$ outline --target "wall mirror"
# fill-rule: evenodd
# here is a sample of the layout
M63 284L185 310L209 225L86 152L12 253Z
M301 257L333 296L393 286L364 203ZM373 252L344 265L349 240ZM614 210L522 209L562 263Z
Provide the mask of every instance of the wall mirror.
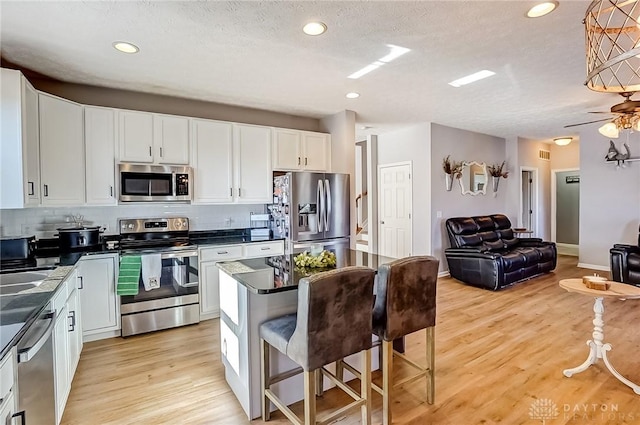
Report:
M469 162L464 162L462 168L462 174L459 180L461 189L463 195L471 195L486 194L486 189L488 178L487 168L485 163L480 163L473 161Z

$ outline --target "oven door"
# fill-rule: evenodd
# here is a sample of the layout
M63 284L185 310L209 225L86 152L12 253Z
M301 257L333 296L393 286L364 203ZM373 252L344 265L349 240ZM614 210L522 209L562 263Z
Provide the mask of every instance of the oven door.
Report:
M121 313L125 314L199 303L198 286L199 286L198 255L197 250L190 250L160 253L161 259L161 271L159 287L147 291L141 277L139 281L138 295L121 296Z

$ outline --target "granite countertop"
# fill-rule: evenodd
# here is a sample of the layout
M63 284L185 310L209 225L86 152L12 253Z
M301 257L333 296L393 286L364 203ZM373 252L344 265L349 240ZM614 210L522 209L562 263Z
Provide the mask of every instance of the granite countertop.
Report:
M335 269L335 268L296 268L294 258L297 254L221 262L217 263L218 267L252 292L256 294L269 294L296 289L300 279L313 274ZM340 268L357 265L369 267L375 269L380 265L393 261L395 259L348 249L328 249L336 254L336 268Z
M0 348L1 346L0 358L4 356L9 349L15 345L50 301L59 286L73 269L73 266L62 266L55 269L39 286L22 291L16 294L0 296Z

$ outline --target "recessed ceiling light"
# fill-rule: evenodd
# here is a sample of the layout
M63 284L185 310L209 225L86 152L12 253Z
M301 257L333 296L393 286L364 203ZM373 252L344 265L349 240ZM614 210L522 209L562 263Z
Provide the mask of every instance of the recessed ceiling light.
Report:
M527 13L527 17L531 18L535 18L543 16L553 11L558 5L558 1L547 1L538 4L532 7Z
M346 97L350 99L354 99L359 97L360 95L359 93L355 92L350 92L346 94Z
M120 41L113 43L113 47L119 51L125 53L135 53L139 52L139 48L131 43Z
M482 79L495 75L495 72L487 70L483 70L470 75L469 75L453 81L447 84L456 87L460 87L464 85L469 84Z
M303 28L303 32L308 35L315 36L323 34L327 29L327 25L321 22L308 22Z

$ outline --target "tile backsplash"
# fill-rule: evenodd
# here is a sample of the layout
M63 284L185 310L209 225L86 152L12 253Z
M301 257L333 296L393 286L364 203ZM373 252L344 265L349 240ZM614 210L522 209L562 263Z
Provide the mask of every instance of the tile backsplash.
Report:
M264 205L199 205L177 204L136 204L101 207L47 207L16 209L6 209L0 210L0 236L34 235L40 238L49 238L56 234L56 229L74 222L72 216L83 215L85 224L106 227L105 234L118 234L117 224L120 218L165 217L185 216L189 218L191 230L206 230L240 228L250 227L249 222L250 213L262 213L266 211Z

